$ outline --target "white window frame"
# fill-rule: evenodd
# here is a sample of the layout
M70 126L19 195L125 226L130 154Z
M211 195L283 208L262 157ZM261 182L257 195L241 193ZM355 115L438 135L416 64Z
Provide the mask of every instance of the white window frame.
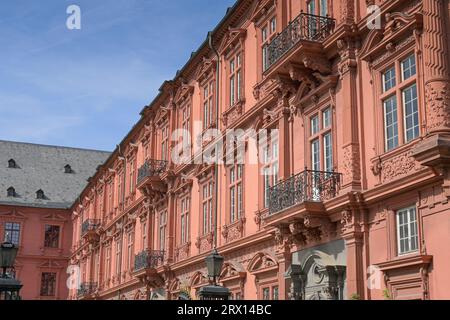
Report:
M396 226L397 248L397 253L399 256L411 254L416 253L419 249L419 239L418 222L418 218L417 209L414 205L406 208L400 209L396 211ZM408 236L407 238L400 238L400 226L407 226ZM405 240L403 239L408 239L409 246L409 250L402 252L401 249L401 240ZM401 225L400 224L400 214L403 214L406 213L407 222ZM411 223L415 223L416 232L415 236L411 236ZM410 216L411 210L414 210L415 221L410 220ZM416 238L416 244L415 242L416 249L411 250L413 238Z

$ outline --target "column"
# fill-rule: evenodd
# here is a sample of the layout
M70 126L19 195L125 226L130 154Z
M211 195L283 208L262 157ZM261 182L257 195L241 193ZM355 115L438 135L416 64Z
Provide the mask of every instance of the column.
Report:
M427 127L427 132L430 134L442 132L450 133L450 98L449 63L448 40L448 30L447 23L448 2L440 0L423 0L424 25L423 42L424 45L425 83Z

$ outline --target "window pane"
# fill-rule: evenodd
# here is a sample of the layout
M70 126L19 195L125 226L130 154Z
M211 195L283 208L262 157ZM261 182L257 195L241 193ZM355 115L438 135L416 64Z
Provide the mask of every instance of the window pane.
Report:
M333 166L332 149L332 144L331 133L327 133L323 138L324 144L324 155L325 165L324 170L330 172L333 170Z
M418 234L416 212L416 208L409 208L397 211L397 234L399 246L398 251L399 254L403 254L411 252L418 250Z
M45 235L44 246L48 248L58 248L59 246L59 238L60 228L59 226L51 225L46 225L45 228Z
M313 141L311 145L312 165L312 170L319 171L320 169L320 153L319 144L320 144L318 139L317 139Z
M319 120L318 116L314 116L316 117L311 118L311 135L314 135L319 132Z
M272 290L273 290L272 299L273 300L278 300L279 293L278 292L278 286L274 286Z
M271 29L271 33L274 33L276 30L276 19L275 17L271 19L270 24Z
M408 142L418 137L419 135L419 120L418 109L417 90L416 83L410 87L404 90L403 91L404 114L405 118L406 142Z
M384 101L385 124L386 152L398 146L398 132L397 109L397 101L395 96L393 96Z
M394 87L396 84L396 78L395 67L391 67L393 68L387 70L383 75L383 81L384 91L387 91Z
M402 73L403 80L406 80L416 74L416 66L415 55L413 54L401 62L402 69L403 75Z
M4 236L4 241L7 241L12 243L18 246L19 245L20 235L20 224L18 223L7 223L9 222L5 223Z
M270 300L270 289L268 288L263 288L263 300Z
M327 16L328 12L328 6L327 4L328 0L320 0L320 15L323 16Z
M324 129L330 127L331 125L331 109L329 108L323 111L323 127Z

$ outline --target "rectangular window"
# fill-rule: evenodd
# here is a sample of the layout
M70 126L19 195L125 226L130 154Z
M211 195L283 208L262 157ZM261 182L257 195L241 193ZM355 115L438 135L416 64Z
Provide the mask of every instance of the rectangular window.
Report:
M206 83L203 89L203 128L204 130L208 128L213 122L214 102L214 81L209 81L211 82Z
M135 165L134 160L131 160L129 164L129 192L130 194L133 193L135 186L136 177L135 176Z
M5 224L4 233L5 237L4 241L6 241L12 243L17 246L19 246L20 236L20 223L6 222Z
M278 161L279 153L279 146L277 138L271 135L270 139L267 144L264 150L264 163L263 172L264 178L263 182L264 194L264 207L268 208L270 197L270 188L274 186L278 183L279 173L279 165Z
M186 198L181 199L180 208L180 213L181 225L180 223L181 229L181 244L186 244L189 240L189 227L190 221L189 223L190 202L190 198L188 197L184 197Z
M142 226L142 246L143 250L146 250L147 248L147 224L145 221Z
M419 135L419 116L418 111L417 88L415 84L403 90L402 94L403 98L405 131L405 141L408 142L418 137Z
M161 212L159 218L159 247L161 251L165 250L166 229L167 221L167 210L165 210Z
M416 66L415 55L413 54L405 59L401 62L402 74L402 80L404 81L416 75Z
M106 249L106 268L105 277L105 281L109 279L111 275L111 246L109 245Z
M384 101L384 107L385 129L385 144L386 152L398 146L398 131L397 108L397 103L396 96L392 96Z
M127 255L128 253L127 260L127 264L128 270L132 270L133 268L134 249L134 232L130 232L128 233L127 246Z
M265 300L270 300L270 288L266 287L267 288L263 288L262 293L262 299Z
M324 17L328 15L328 0L320 0L320 15Z
M418 250L418 230L416 212L416 208L414 207L398 210L397 213L397 228L398 250L398 255L414 252Z
M232 106L236 103L241 100L242 86L242 71L241 56L241 52L232 57L229 64L230 68L229 74L230 92L230 106Z
M311 160L312 166L312 170L316 171L320 171L320 141L317 139L316 139L312 141L311 146L311 156L312 156Z
M115 271L117 276L120 280L121 269L121 267L122 251L121 253L122 247L122 239L120 238L116 240L116 266Z
M212 212L213 190L213 183L212 181L203 185L202 200L203 223L203 235L205 235L211 232L212 230L212 223L213 225L212 216Z
M46 272L42 272L41 277L40 296L50 297L55 296L56 292L56 278L57 274L56 273Z
M328 133L323 136L324 152L324 158L325 164L324 171L330 172L333 171L333 163L332 148L332 144L331 133Z
M44 247L49 248L59 248L60 227L61 226L51 225L45 225L45 232Z
M168 160L168 156L169 134L168 135L169 130L167 126L164 126L161 130L161 160L166 161Z
M419 105L418 93L416 81L417 74L417 70L415 54L409 54L405 59L395 61L395 65L382 74L383 90L385 93L381 95L381 101L383 109L385 140L385 151L389 151L403 144L408 143L420 136L420 128ZM401 75L396 80L396 69ZM399 133L402 128L403 132Z
M237 164L230 168L229 173L229 185L230 207L230 221L231 223L235 221L241 217L243 204L242 203L242 177L243 165Z
M331 125L331 110L329 107L322 112L323 124L323 129L329 128Z
M319 117L317 116L315 116L311 118L311 135L314 135L318 133L319 131Z
M266 22L264 24L261 28L261 37L262 61L263 71L267 70L269 63L267 53L267 47L274 37L276 35L277 21L276 17L273 17Z
M395 66L386 71L383 75L383 87L385 92L395 87L396 85L396 77Z
M278 300L279 298L279 293L278 286L274 286L272 289L272 300Z

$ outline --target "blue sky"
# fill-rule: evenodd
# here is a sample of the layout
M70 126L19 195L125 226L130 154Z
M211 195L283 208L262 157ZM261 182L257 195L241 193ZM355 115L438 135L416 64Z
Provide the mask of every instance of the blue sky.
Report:
M232 6L236 0L47 0L43 1L27 0L16 0L0 2L0 140L8 140L106 150L113 150L139 118L139 111L153 99L163 81L172 78L204 40L209 30L213 29L225 14L226 8ZM81 30L69 30L66 26L67 15L66 10L71 3L81 7Z

